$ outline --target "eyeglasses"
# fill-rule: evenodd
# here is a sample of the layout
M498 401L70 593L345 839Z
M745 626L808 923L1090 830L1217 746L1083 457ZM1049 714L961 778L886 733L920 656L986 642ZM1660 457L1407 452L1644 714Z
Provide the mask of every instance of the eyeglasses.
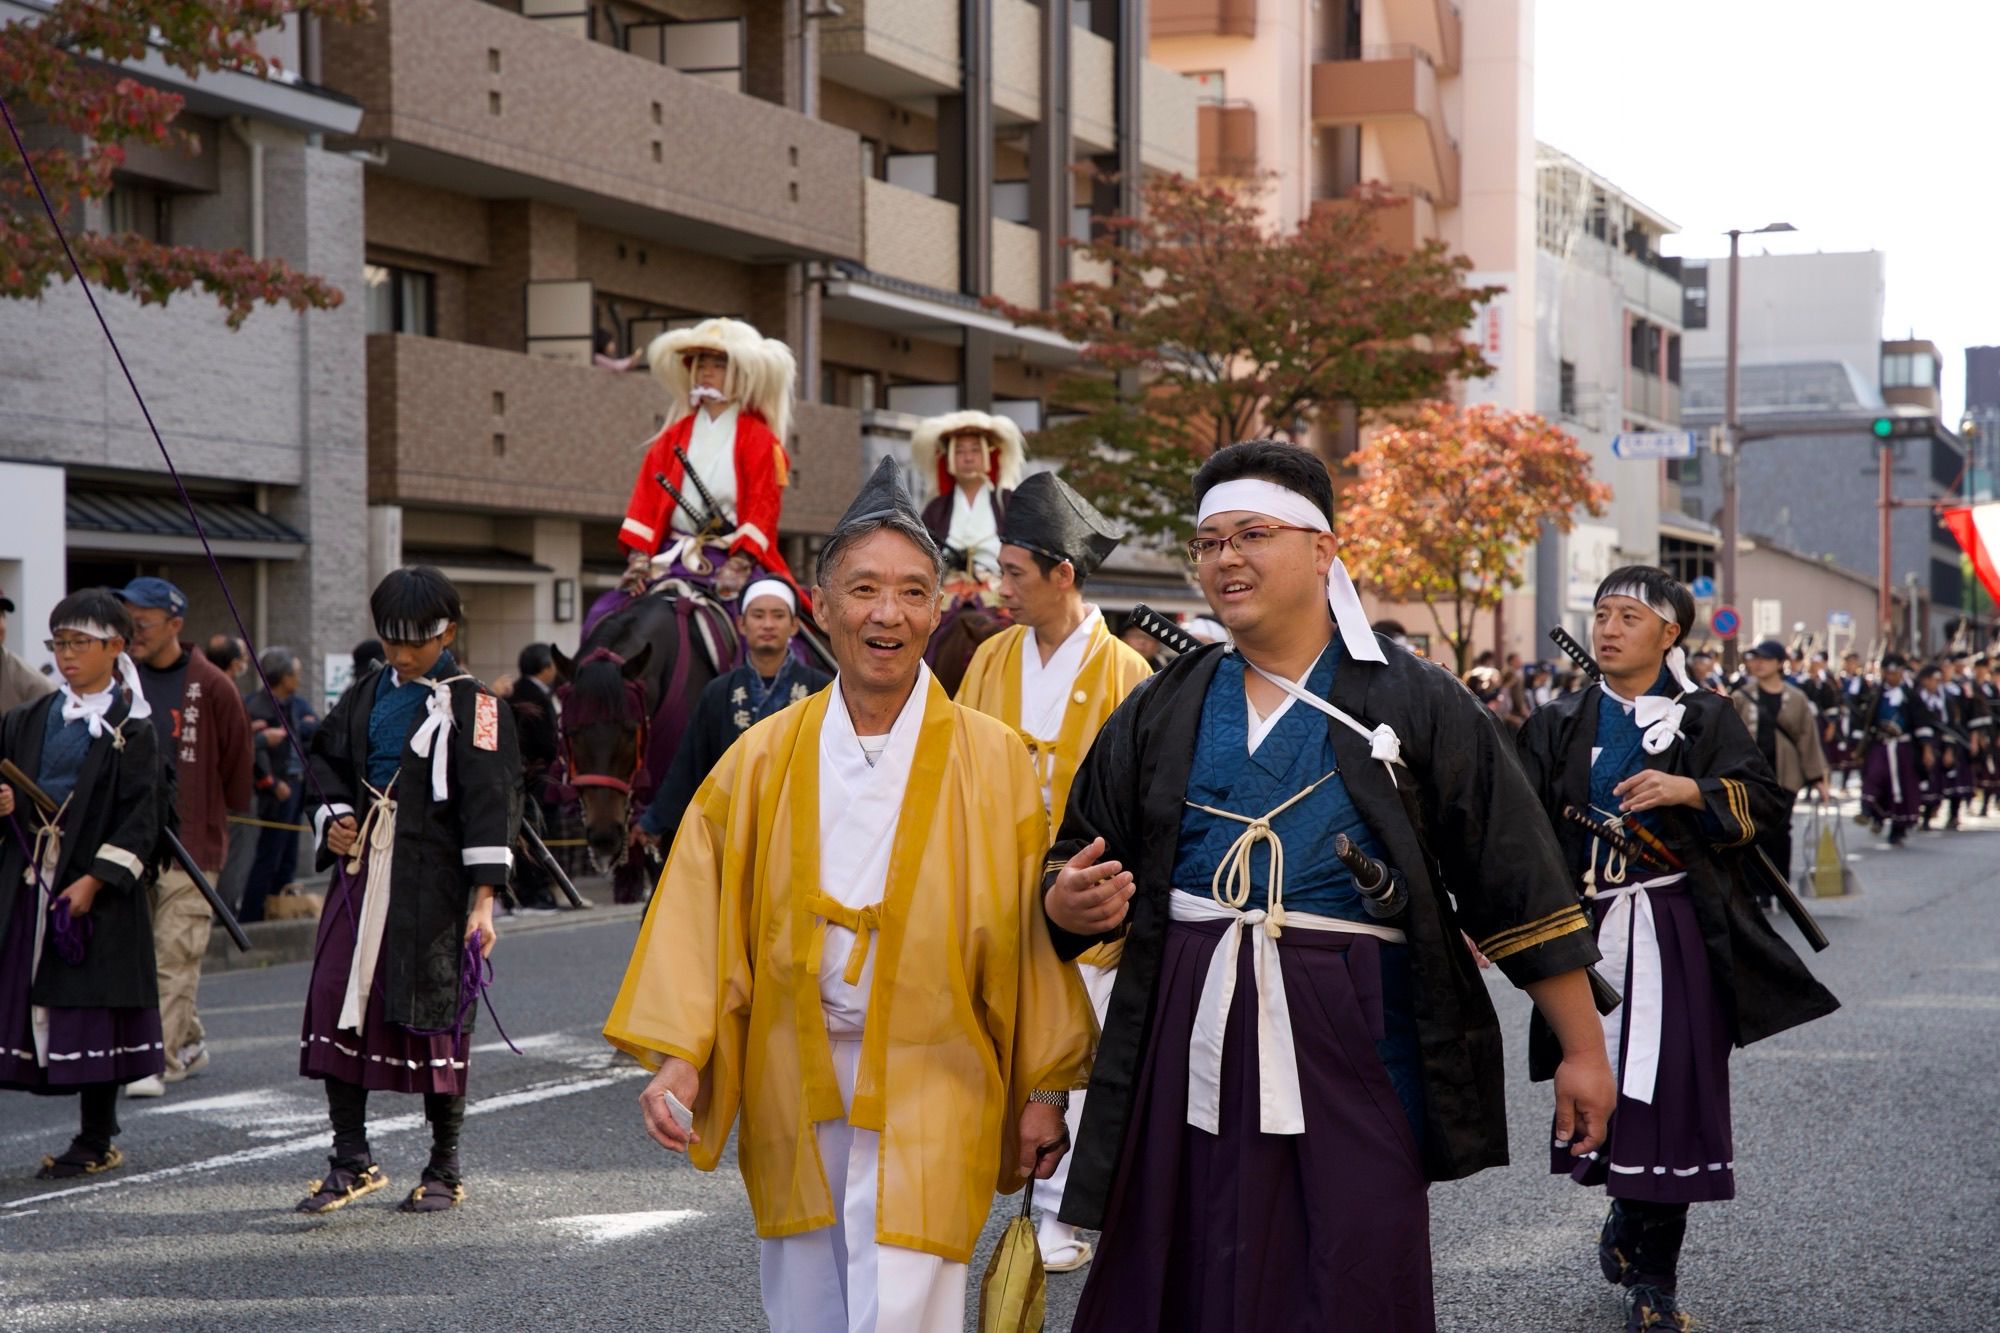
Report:
M1232 548L1240 555L1253 559L1269 551L1277 533L1294 531L1316 533L1320 530L1292 525L1268 524L1246 527L1225 538L1197 537L1186 542L1186 553L1190 562L1198 566L1208 563L1218 557L1224 546Z
M72 637L68 638L50 638L43 641L46 650L55 654L79 654L92 647L108 643L108 641L90 637Z

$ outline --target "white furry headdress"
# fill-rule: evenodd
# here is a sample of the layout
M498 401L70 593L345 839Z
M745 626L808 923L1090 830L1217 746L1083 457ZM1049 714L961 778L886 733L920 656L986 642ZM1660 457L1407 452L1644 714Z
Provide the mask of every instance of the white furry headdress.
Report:
M1018 425L1008 417L968 410L928 418L919 423L912 435L912 461L919 476L934 476L939 494L950 484L949 458L941 449L941 442L950 436L975 431L985 433L997 446L996 455L989 467L989 476L995 486L1004 491L1014 490L1021 483L1025 461L1024 438Z
M740 320L713 317L689 328L671 330L654 339L648 349L648 361L653 373L674 399L670 422L690 414L691 375L682 358L689 353L705 349L722 352L729 360L723 391L726 399L761 415L781 444L787 440L797 367L792 351L780 341L762 336L754 327Z

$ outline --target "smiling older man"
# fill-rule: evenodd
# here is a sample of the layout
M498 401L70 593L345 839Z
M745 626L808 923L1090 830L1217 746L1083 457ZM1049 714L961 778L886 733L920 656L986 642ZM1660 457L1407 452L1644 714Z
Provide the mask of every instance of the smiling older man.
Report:
M1507 1142L1498 1022L1460 928L1548 1015L1567 1053L1557 1077L1557 1131L1584 1153L1601 1141L1614 1092L1586 969L1599 956L1545 818L1494 719L1450 676L1373 633L1336 554L1329 474L1310 452L1267 440L1219 449L1194 476L1198 527L1188 549L1205 597L1236 644L1196 648L1135 689L1107 722L1071 786L1045 903L1053 937L1066 957L1113 937L1125 940L1061 1218L1103 1229L1102 1244L1073 1325L1077 1329L1311 1329L1323 1333L1419 1333L1434 1327L1426 1184L1505 1162ZM1378 863L1356 869L1335 851L1339 835Z
M1094 1025L1078 975L1057 958L1041 920L1039 887L1047 832L1039 781L1014 731L947 698L921 659L937 614L942 558L886 459L822 550L816 596L839 670L831 687L753 726L725 754L688 807L605 1030L609 1041L658 1071L640 1097L645 1127L657 1142L713 1170L740 1111L738 1158L760 1235L764 1309L777 1333L956 1333L963 1324L967 1265L996 1189L1017 1190L1030 1172L1046 1177L1067 1140L1061 1109L1086 1074Z

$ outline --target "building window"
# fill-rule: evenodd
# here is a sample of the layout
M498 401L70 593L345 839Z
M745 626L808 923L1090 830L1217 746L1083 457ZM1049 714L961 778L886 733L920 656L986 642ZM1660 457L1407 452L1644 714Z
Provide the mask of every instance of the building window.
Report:
M1574 419L1577 414L1577 398L1576 367L1574 362L1564 360L1559 363L1559 413L1564 417Z
M1684 259L1682 263L1683 305L1682 326L1688 330L1708 328L1708 306L1709 300L1708 265L1705 260Z
M106 199L107 234L114 235L130 234L160 244L170 244L170 194L127 182L114 185Z
M1226 101L1226 79L1223 71L1209 70L1189 73L1185 77L1195 86L1197 103L1207 105L1223 105Z
M431 273L385 265L369 264L365 267L367 333L400 333L434 336L434 277Z
M1666 338L1667 380L1677 385L1681 383L1681 362L1682 340L1680 334L1669 333Z
M1886 354L1882 359L1882 385L1886 388L1922 388L1933 389L1941 386L1940 369L1937 358L1926 352Z

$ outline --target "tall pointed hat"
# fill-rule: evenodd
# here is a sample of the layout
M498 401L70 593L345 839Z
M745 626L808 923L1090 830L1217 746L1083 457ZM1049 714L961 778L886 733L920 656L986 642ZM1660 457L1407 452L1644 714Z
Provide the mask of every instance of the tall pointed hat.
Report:
M1121 540L1106 518L1054 472L1040 472L1025 479L1008 501L999 535L1002 543L1021 547L1053 560L1071 562L1079 578L1085 577L1101 565Z
M855 525L899 517L906 520L919 532L924 532L926 544L930 542L919 511L903 481L902 470L893 458L885 455L836 525L836 533Z

